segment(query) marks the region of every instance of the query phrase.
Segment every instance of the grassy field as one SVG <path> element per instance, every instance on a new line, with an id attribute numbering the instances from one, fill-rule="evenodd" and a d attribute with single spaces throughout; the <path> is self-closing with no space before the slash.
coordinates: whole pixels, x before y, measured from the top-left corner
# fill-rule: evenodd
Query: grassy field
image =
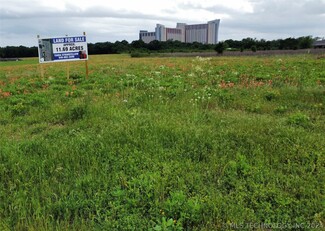
<path id="1" fill-rule="evenodd" d="M 40 69 L 35 58 L 23 61 L 0 63 L 0 230 L 253 230 L 270 230 L 280 228 L 284 230 L 319 230 L 325 226 L 325 170 L 325 59 L 311 55 L 259 57 L 169 58 L 148 58 L 132 59 L 125 55 L 109 55 L 105 56 L 91 56 L 89 62 L 89 79 L 85 78 L 84 62 L 73 62 L 69 64 L 70 78 L 66 79 L 68 63 L 46 64 L 44 78 L 40 78 Z"/>

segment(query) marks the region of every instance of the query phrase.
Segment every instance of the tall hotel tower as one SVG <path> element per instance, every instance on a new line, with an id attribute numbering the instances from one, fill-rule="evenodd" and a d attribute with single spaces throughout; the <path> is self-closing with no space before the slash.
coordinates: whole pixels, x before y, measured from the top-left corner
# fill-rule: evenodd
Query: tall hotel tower
<path id="1" fill-rule="evenodd" d="M 177 23 L 176 28 L 168 28 L 163 25 L 159 24 L 156 25 L 155 32 L 150 32 L 141 30 L 139 34 L 139 39 L 145 41 L 143 42 L 148 43 L 154 40 L 163 41 L 171 40 L 175 40 L 187 43 L 199 42 L 205 44 L 218 44 L 218 34 L 220 19 L 215 19 L 217 20 L 210 21 L 205 24 L 200 24 L 188 25 L 184 23 Z"/>

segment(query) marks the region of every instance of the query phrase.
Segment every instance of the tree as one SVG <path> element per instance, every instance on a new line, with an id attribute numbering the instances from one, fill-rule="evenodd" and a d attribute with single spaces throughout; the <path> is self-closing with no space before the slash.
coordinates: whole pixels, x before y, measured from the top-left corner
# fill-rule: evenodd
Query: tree
<path id="1" fill-rule="evenodd" d="M 228 44 L 224 42 L 220 42 L 218 43 L 217 43 L 214 49 L 215 49 L 215 50 L 218 54 L 222 54 L 224 50 L 228 47 Z"/>
<path id="2" fill-rule="evenodd" d="M 306 49 L 311 48 L 314 40 L 313 41 L 312 36 L 305 36 L 307 37 L 302 37 L 298 38 L 299 44 L 299 48 L 302 49 Z"/>
<path id="3" fill-rule="evenodd" d="M 142 40 L 135 40 L 131 42 L 131 46 L 134 48 L 138 49 L 139 48 L 146 48 L 146 45 L 144 41 Z"/>
<path id="4" fill-rule="evenodd" d="M 249 49 L 254 45 L 256 45 L 256 39 L 254 39 L 247 37 L 249 38 L 242 39 L 242 45 L 244 48 L 245 49 Z"/>
<path id="5" fill-rule="evenodd" d="M 160 41 L 156 40 L 151 41 L 148 45 L 148 49 L 150 50 L 154 50 L 157 51 L 161 49 L 162 45 Z"/>
<path id="6" fill-rule="evenodd" d="M 279 46 L 280 49 L 291 50 L 289 49 L 295 50 L 299 48 L 299 41 L 297 39 L 293 38 L 289 37 L 291 38 L 287 38 L 283 40 L 280 40 L 280 48 Z"/>
<path id="7" fill-rule="evenodd" d="M 114 44 L 114 46 L 115 48 L 118 53 L 124 53 L 129 51 L 129 45 L 127 41 L 125 40 L 121 41 L 122 42 L 116 41 Z"/>

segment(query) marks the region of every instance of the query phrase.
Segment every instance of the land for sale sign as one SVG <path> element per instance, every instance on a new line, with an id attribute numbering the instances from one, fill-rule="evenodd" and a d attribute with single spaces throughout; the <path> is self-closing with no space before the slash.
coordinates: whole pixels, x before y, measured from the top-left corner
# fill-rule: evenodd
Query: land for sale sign
<path id="1" fill-rule="evenodd" d="M 38 38 L 39 61 L 41 63 L 53 62 L 68 61 L 88 60 L 88 54 L 86 36 L 85 35 L 81 36 L 64 37 L 46 38 Z"/>

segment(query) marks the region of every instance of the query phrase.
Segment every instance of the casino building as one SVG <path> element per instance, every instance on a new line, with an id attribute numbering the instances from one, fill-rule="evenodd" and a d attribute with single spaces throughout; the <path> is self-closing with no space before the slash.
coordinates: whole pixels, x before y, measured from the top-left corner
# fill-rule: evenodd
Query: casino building
<path id="1" fill-rule="evenodd" d="M 199 42 L 205 44 L 218 44 L 218 34 L 220 19 L 215 19 L 217 20 L 210 21 L 205 24 L 200 24 L 188 25 L 184 23 L 177 23 L 176 28 L 168 28 L 161 24 L 157 24 L 154 32 L 149 32 L 142 29 L 139 34 L 139 39 L 145 41 L 143 42 L 148 43 L 154 40 L 162 41 L 175 40 L 187 43 Z"/>

